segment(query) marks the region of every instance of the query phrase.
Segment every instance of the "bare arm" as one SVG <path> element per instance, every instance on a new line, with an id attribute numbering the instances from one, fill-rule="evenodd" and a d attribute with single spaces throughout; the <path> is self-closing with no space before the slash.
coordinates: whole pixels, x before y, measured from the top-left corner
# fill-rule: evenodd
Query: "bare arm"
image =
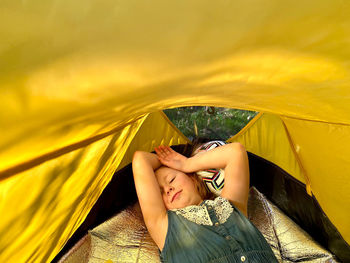
<path id="1" fill-rule="evenodd" d="M 159 185 L 155 175 L 153 171 L 161 166 L 161 164 L 156 155 L 152 153 L 137 151 L 134 155 L 132 163 L 133 172 L 137 194 L 146 226 L 151 236 L 159 248 L 163 248 L 168 225 L 167 214 L 162 198 Z"/>
<path id="2" fill-rule="evenodd" d="M 247 216 L 247 207 L 249 187 L 249 167 L 247 154 L 243 146 L 239 143 L 231 143 L 200 154 L 198 154 L 190 158 L 187 158 L 167 147 L 163 146 L 156 148 L 156 151 L 160 161 L 165 165 L 188 173 L 206 169 L 217 168 L 221 168 L 225 170 L 225 184 L 221 194 L 221 196 L 229 200 Z"/>

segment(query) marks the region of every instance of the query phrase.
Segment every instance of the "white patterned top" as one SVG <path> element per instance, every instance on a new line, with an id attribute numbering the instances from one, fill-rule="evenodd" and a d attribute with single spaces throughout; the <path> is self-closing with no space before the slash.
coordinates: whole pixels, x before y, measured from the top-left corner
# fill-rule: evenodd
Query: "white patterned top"
<path id="1" fill-rule="evenodd" d="M 234 209 L 228 200 L 224 198 L 219 196 L 213 200 L 206 200 L 199 205 L 194 205 L 188 206 L 184 208 L 171 210 L 173 211 L 190 221 L 200 225 L 208 225 L 212 226 L 213 224 L 208 211 L 208 207 L 212 207 L 214 210 L 218 220 L 221 224 L 226 222 L 226 221 L 232 213 Z"/>

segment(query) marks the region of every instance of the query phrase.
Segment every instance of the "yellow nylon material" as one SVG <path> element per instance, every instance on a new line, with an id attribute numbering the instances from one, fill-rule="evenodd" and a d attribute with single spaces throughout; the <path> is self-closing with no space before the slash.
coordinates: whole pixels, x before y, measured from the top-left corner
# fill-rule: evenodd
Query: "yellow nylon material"
<path id="1" fill-rule="evenodd" d="M 305 183 L 305 178 L 292 150 L 285 129 L 279 116 L 268 114 L 260 114 L 254 119 L 238 134 L 227 140 L 230 142 L 239 142 L 243 144 L 247 150 L 277 165 L 300 181 Z"/>
<path id="2" fill-rule="evenodd" d="M 214 105 L 256 110 L 303 118 L 345 123 L 350 123 L 350 108 L 349 99 L 350 69 L 350 2 L 333 0 L 312 0 L 307 2 L 258 0 L 213 1 L 180 0 L 169 4 L 161 0 L 139 1 L 120 1 L 104 0 L 102 5 L 99 0 L 75 1 L 14 1 L 2 1 L 1 6 L 4 11 L 0 17 L 0 65 L 2 69 L 0 77 L 2 108 L 7 109 L 0 118 L 6 130 L 17 125 L 30 125 L 26 122 L 47 124 L 54 120 L 62 121 L 62 116 L 80 116 L 86 113 L 112 109 L 120 115 L 114 120 L 125 122 L 133 117 L 164 108 L 189 105 Z M 32 128 L 37 131 L 38 124 Z"/>
<path id="3" fill-rule="evenodd" d="M 11 236 L 0 235 L 0 247 L 5 249 L 1 256 L 6 259 L 12 254 L 18 260 L 24 250 L 23 258 L 32 261 L 42 258 L 51 258 L 62 246 L 71 231 L 79 225 L 83 217 L 74 216 L 69 222 L 64 220 L 64 213 L 57 215 L 55 232 L 63 237 L 54 244 L 47 242 L 39 248 L 29 240 L 48 239 L 54 229 L 42 224 L 50 215 L 40 196 L 57 188 L 66 176 L 53 177 L 49 168 L 55 167 L 55 160 L 62 162 L 58 174 L 71 173 L 72 167 L 67 156 L 86 147 L 98 147 L 83 154 L 78 165 L 87 166 L 88 160 L 97 167 L 98 158 L 92 160 L 96 150 L 97 157 L 105 150 L 107 137 L 125 131 L 127 135 L 118 137 L 119 146 L 105 160 L 105 164 L 118 152 L 118 160 L 122 158 L 137 129 L 134 125 L 146 114 L 177 106 L 202 105 L 228 107 L 260 111 L 286 117 L 323 121 L 329 128 L 339 151 L 330 158 L 333 162 L 327 166 L 311 156 L 302 155 L 301 161 L 311 181 L 311 187 L 316 197 L 322 199 L 321 206 L 327 206 L 326 212 L 346 240 L 350 241 L 347 224 L 342 225 L 348 206 L 341 207 L 334 200 L 349 200 L 348 173 L 344 172 L 337 179 L 326 184 L 316 167 L 325 167 L 323 173 L 335 170 L 349 171 L 350 156 L 343 139 L 348 137 L 347 128 L 350 123 L 349 87 L 350 83 L 350 2 L 337 0 L 312 0 L 307 2 L 259 0 L 213 1 L 182 0 L 169 2 L 159 0 L 137 1 L 94 0 L 78 1 L 63 1 L 43 0 L 33 1 L 5 0 L 0 2 L 0 100 L 2 109 L 0 113 L 0 172 L 1 214 L 6 218 L 0 224 L 1 233 Z M 293 128 L 294 122 L 289 122 L 288 129 L 292 139 L 312 142 L 319 126 L 308 122 L 308 129 Z M 95 200 L 105 184 L 89 195 L 84 196 L 85 180 L 78 194 L 84 202 Z M 69 203 L 64 195 L 61 203 L 83 215 L 86 211 L 77 204 Z M 327 150 L 327 144 L 310 144 L 305 148 L 321 153 Z M 26 181 L 39 176 L 38 187 Z M 14 228 L 7 225 L 11 218 L 20 227 Z M 294 164 L 281 162 L 282 167 L 289 170 Z M 329 196 L 328 186 L 335 190 L 329 201 L 325 201 Z M 329 123 L 343 124 L 344 134 L 338 131 L 338 126 Z M 33 218 L 27 231 L 25 225 L 29 218 Z M 38 197 L 41 201 L 27 209 Z M 23 204 L 18 210 L 14 208 L 21 200 Z M 28 194 L 27 187 L 32 186 L 34 190 Z M 123 163 L 130 160 L 130 152 Z M 86 179 L 94 173 L 88 172 Z M 35 230 L 40 230 L 34 238 Z M 294 176 L 301 179 L 297 172 Z M 305 135 L 298 135 L 303 130 Z M 111 173 L 112 167 L 106 169 Z"/>
<path id="4" fill-rule="evenodd" d="M 336 125 L 332 124 L 301 120 L 284 117 L 282 118 L 291 134 L 296 149 L 310 181 L 312 191 L 325 213 L 349 244 L 350 239 L 350 225 L 349 221 L 350 215 L 350 196 L 349 192 L 350 186 L 349 176 L 350 158 L 350 127 L 347 125 Z"/>
<path id="5" fill-rule="evenodd" d="M 131 161 L 130 148 L 134 149 L 136 147 L 141 150 L 150 151 L 161 143 L 166 144 L 177 144 L 186 142 L 185 138 L 165 120 L 163 114 L 157 112 L 143 118 L 115 133 L 89 145 L 50 160 L 34 168 L 13 176 L 0 182 L 0 195 L 1 199 L 0 208 L 2 217 L 0 228 L 0 247 L 3 251 L 0 255 L 0 262 L 49 262 L 59 251 L 70 237 L 83 221 L 116 170 L 124 161 L 128 163 Z M 135 142 L 144 142 L 136 146 Z"/>
<path id="6" fill-rule="evenodd" d="M 159 145 L 173 145 L 189 143 L 189 139 L 186 137 L 174 126 L 163 112 L 156 112 L 151 114 L 147 117 L 138 131 L 135 135 L 130 144 L 119 166 L 121 168 L 128 164 L 132 161 L 132 156 L 136 150 L 150 151 L 154 151 L 154 148 Z"/>
<path id="7" fill-rule="evenodd" d="M 98 109 L 95 107 L 82 109 L 78 103 L 75 104 L 78 111 L 68 113 L 65 105 L 57 105 L 48 98 L 41 101 L 37 106 L 42 107 L 46 106 L 45 110 L 32 117 L 26 116 L 23 111 L 23 118 L 10 127 L 5 126 L 1 130 L 1 136 L 5 139 L 0 141 L 0 171 L 4 170 L 17 164 L 56 150 L 83 140 L 97 136 L 96 140 L 99 140 L 98 136 L 102 134 L 107 134 L 119 129 L 137 119 L 132 117 L 128 120 L 118 112 L 112 109 L 107 106 L 103 109 Z M 19 99 L 17 103 L 18 110 L 24 106 Z M 62 116 L 56 116 L 60 109 Z M 24 100 L 28 98 L 23 97 Z"/>
<path id="8" fill-rule="evenodd" d="M 140 124 L 136 122 L 117 133 L 81 149 L 66 154 L 58 158 L 49 160 L 41 165 L 14 176 L 0 183 L 0 189 L 2 197 L 1 207 L 2 215 L 2 222 L 0 227 L 1 237 L 0 247 L 5 250 L 0 255 L 0 262 L 48 262 L 59 250 L 82 222 L 106 185 L 111 178 L 129 143 L 128 139 L 135 132 Z"/>
<path id="9" fill-rule="evenodd" d="M 43 262 L 48 261 L 52 253 L 57 253 L 59 248 L 63 246 L 67 239 L 82 222 L 103 189 L 110 179 L 115 169 L 115 162 L 121 161 L 114 154 L 115 150 L 122 151 L 122 142 L 132 130 L 129 126 L 123 132 L 99 141 L 86 148 L 80 149 L 49 161 L 41 165 L 5 180 L 0 183 L 0 189 L 2 197 L 1 207 L 2 215 L 0 248 L 4 249 L 0 256 L 1 262 Z"/>

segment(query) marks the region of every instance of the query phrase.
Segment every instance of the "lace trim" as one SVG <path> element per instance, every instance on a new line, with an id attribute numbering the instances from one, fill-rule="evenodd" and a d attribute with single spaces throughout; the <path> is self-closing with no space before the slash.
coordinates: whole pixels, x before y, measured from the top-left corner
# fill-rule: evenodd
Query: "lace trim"
<path id="1" fill-rule="evenodd" d="M 221 224 L 226 222 L 229 217 L 233 212 L 233 208 L 227 199 L 218 196 L 215 200 L 207 200 L 199 206 L 194 205 L 190 206 L 180 209 L 176 209 L 172 210 L 178 215 L 182 216 L 186 219 L 197 224 L 204 225 L 208 225 L 212 226 L 213 223 L 208 213 L 207 206 L 213 207 L 218 220 Z"/>

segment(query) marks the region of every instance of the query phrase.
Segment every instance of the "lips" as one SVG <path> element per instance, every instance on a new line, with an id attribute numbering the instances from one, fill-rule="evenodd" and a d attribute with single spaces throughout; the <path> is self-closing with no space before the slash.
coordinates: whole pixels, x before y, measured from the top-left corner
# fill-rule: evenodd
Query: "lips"
<path id="1" fill-rule="evenodd" d="M 173 195 L 172 200 L 171 198 L 171 202 L 172 202 L 179 196 L 182 191 L 181 189 L 180 191 L 179 191 Z"/>

